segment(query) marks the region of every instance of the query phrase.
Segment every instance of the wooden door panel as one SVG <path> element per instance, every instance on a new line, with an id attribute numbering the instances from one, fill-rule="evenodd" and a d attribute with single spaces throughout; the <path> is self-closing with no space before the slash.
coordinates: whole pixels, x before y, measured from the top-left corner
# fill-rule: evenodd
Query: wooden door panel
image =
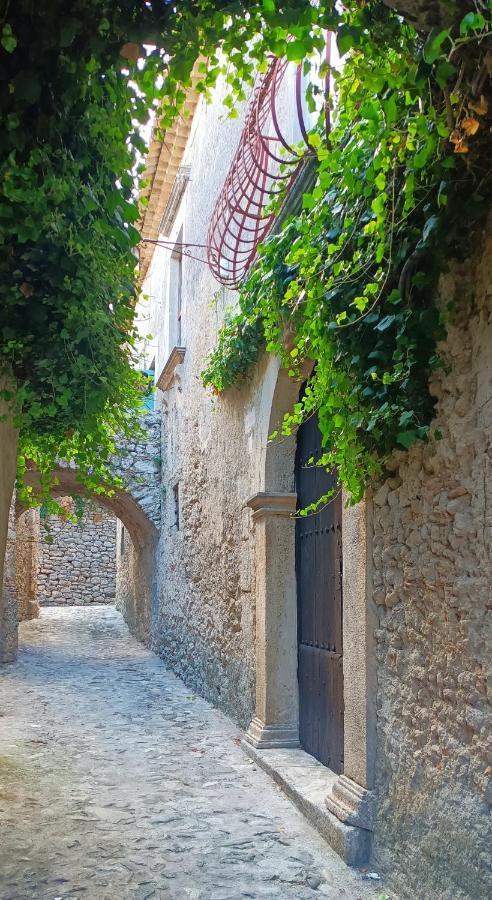
<path id="1" fill-rule="evenodd" d="M 298 518 L 296 524 L 296 562 L 298 601 L 298 666 L 300 709 L 300 741 L 305 750 L 336 772 L 343 771 L 343 705 L 341 523 L 341 499 L 339 495 L 315 515 Z M 299 508 L 303 508 L 331 489 L 336 483 L 334 476 L 320 468 L 311 466 L 309 461 L 319 459 L 321 454 L 321 437 L 316 419 L 314 415 L 299 428 L 296 461 L 296 484 Z"/>

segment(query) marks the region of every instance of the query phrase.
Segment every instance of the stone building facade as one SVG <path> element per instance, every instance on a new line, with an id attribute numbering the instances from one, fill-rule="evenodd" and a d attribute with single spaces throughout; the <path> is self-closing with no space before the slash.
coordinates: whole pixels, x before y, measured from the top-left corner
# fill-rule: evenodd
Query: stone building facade
<path id="1" fill-rule="evenodd" d="M 94 603 L 114 603 L 116 590 L 116 518 L 111 512 L 92 502 L 86 502 L 82 519 L 79 524 L 59 516 L 50 516 L 46 522 L 53 543 L 46 543 L 46 532 L 41 528 L 38 549 L 37 586 L 39 604 L 74 605 L 84 605 Z M 65 509 L 74 508 L 70 498 L 62 498 Z"/>
<path id="2" fill-rule="evenodd" d="M 436 399 L 436 428 L 443 436 L 394 455 L 385 478 L 357 507 L 343 507 L 341 523 L 343 559 L 343 772 L 334 772 L 307 754 L 299 742 L 298 607 L 295 555 L 296 437 L 269 443 L 268 437 L 298 397 L 300 384 L 290 380 L 274 358 L 265 353 L 243 386 L 215 398 L 202 387 L 200 375 L 234 293 L 218 284 L 195 248 L 206 245 L 208 224 L 241 134 L 246 109 L 233 123 L 224 124 L 220 95 L 208 107 L 190 91 L 189 114 L 163 139 L 152 140 L 148 161 L 149 200 L 142 225 L 143 235 L 163 243 L 146 246 L 142 256 L 145 302 L 140 308 L 144 367 L 155 369 L 158 411 L 162 417 L 161 526 L 152 603 L 146 612 L 151 645 L 192 688 L 213 702 L 246 729 L 245 748 L 278 781 L 346 860 L 354 864 L 368 861 L 387 875 L 403 899 L 480 900 L 490 893 L 488 852 L 491 756 L 489 699 L 486 692 L 486 618 L 491 596 L 492 324 L 492 221 L 474 258 L 441 278 L 442 303 L 455 302 L 456 312 L 441 350 L 449 365 L 435 374 L 431 389 Z M 124 534 L 118 554 L 123 612 L 128 569 Z"/>
<path id="3" fill-rule="evenodd" d="M 449 367 L 434 377 L 431 390 L 437 401 L 435 423 L 443 438 L 395 455 L 388 479 L 373 496 L 373 596 L 379 614 L 374 649 L 377 657 L 377 725 L 375 853 L 383 868 L 396 867 L 405 874 L 400 883 L 403 896 L 460 897 L 481 898 L 490 895 L 490 806 L 492 802 L 492 715 L 486 677 L 491 658 L 490 626 L 492 519 L 492 220 L 476 257 L 455 268 L 441 279 L 442 299 L 457 309 L 441 352 Z"/>

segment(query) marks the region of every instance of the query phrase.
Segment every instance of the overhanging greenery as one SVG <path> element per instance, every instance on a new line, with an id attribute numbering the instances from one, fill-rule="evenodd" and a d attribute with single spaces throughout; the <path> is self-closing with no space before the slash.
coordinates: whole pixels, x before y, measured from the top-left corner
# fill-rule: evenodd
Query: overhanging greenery
<path id="1" fill-rule="evenodd" d="M 429 375 L 440 363 L 435 349 L 451 310 L 437 307 L 437 280 L 449 260 L 470 252 L 478 230 L 490 205 L 492 159 L 490 77 L 492 71 L 491 16 L 470 12 L 452 29 L 434 30 L 425 41 L 380 2 L 357 6 L 341 15 L 338 30 L 339 52 L 348 53 L 343 70 L 337 77 L 335 124 L 327 144 L 321 127 L 311 138 L 319 178 L 313 192 L 303 197 L 303 209 L 261 248 L 257 263 L 240 293 L 239 311 L 227 319 L 202 377 L 218 394 L 245 378 L 264 349 L 277 353 L 295 378 L 310 359 L 316 365 L 302 399 L 284 418 L 282 430 L 286 435 L 317 409 L 325 453 L 319 464 L 334 468 L 355 503 L 371 480 L 380 475 L 389 454 L 428 437 L 434 409 L 428 386 Z M 306 514 L 327 500 L 324 496 Z"/>
<path id="2" fill-rule="evenodd" d="M 313 256 L 295 242 L 299 259 L 285 255 L 285 236 L 264 254 L 264 292 L 247 289 L 246 325 L 267 336 L 270 348 L 281 350 L 274 319 L 276 306 L 295 310 L 299 329 L 291 362 L 316 349 L 315 332 L 327 308 L 350 319 L 354 297 L 340 297 L 330 306 L 318 302 L 311 282 L 318 253 L 327 267 L 320 282 L 324 294 L 338 286 L 341 274 L 356 276 L 359 307 L 380 294 L 381 303 L 389 303 L 387 288 L 394 288 L 395 266 L 402 268 L 403 256 L 397 257 L 395 236 L 388 254 L 388 209 L 401 210 L 401 202 L 391 204 L 412 151 L 410 143 L 391 145 L 390 131 L 403 134 L 408 115 L 415 117 L 415 150 L 422 164 L 415 178 L 415 202 L 407 179 L 404 190 L 408 251 L 417 246 L 419 219 L 411 233 L 412 209 L 424 210 L 423 187 L 430 185 L 439 225 L 430 226 L 433 217 L 424 212 L 429 241 L 435 240 L 441 226 L 446 190 L 437 187 L 443 155 L 445 109 L 435 93 L 436 85 L 451 89 L 461 79 L 456 104 L 448 89 L 446 105 L 459 120 L 473 73 L 485 54 L 483 42 L 476 40 L 489 27 L 484 15 L 472 13 L 462 34 L 451 32 L 454 39 L 474 48 L 473 71 L 461 70 L 461 55 L 442 68 L 453 49 L 449 32 L 432 33 L 427 44 L 426 72 L 410 90 L 411 101 L 402 105 L 401 88 L 409 82 L 401 67 L 415 68 L 416 39 L 403 30 L 406 58 L 394 46 L 402 24 L 379 3 L 353 3 L 342 13 L 323 2 L 313 6 L 309 0 L 182 0 L 174 5 L 164 0 L 46 0 L 36 5 L 29 0 L 4 1 L 0 14 L 0 80 L 5 87 L 0 96 L 0 360 L 10 374 L 20 436 L 20 472 L 30 458 L 43 473 L 44 496 L 49 496 L 50 473 L 56 457 L 74 461 L 86 485 L 98 489 L 110 480 L 108 466 L 116 434 L 134 429 L 142 391 L 132 365 L 134 308 L 137 296 L 135 260 L 137 210 L 134 200 L 134 177 L 144 147 L 139 128 L 154 105 L 165 129 L 181 109 L 195 60 L 202 57 L 199 91 L 208 92 L 222 73 L 230 85 L 230 114 L 270 52 L 299 62 L 323 44 L 322 28 L 336 30 L 342 51 L 354 46 L 353 65 L 371 70 L 371 55 L 380 59 L 385 43 L 392 47 L 394 71 L 380 85 L 382 105 L 376 97 L 375 113 L 361 116 L 353 140 L 373 147 L 381 116 L 385 118 L 383 161 L 364 195 L 346 183 L 340 195 L 347 209 L 342 218 L 324 195 L 333 190 L 342 145 L 317 146 L 321 182 L 309 201 L 309 221 L 313 223 Z M 316 401 L 324 422 L 322 378 L 331 378 L 340 348 L 330 357 L 327 347 L 342 348 L 353 338 L 339 338 L 345 321 L 335 318 L 334 341 L 319 344 Z M 471 152 L 481 144 L 487 112 L 476 110 L 479 135 L 470 135 L 468 185 L 477 185 L 483 176 L 482 155 Z M 290 268 L 284 291 L 279 289 L 270 311 L 266 307 L 269 265 L 282 260 Z M 342 135 L 364 95 L 354 69 L 354 87 L 341 95 L 347 107 L 338 129 Z M 356 222 L 371 214 L 376 224 L 357 243 L 348 205 L 353 200 Z M 362 268 L 377 248 L 382 253 L 364 283 Z M 417 401 L 414 420 L 404 423 L 406 431 L 424 426 Z M 309 278 L 301 305 L 294 301 L 303 278 Z M 261 328 L 256 319 L 253 297 L 263 304 Z M 354 147 L 354 167 L 361 166 L 365 150 Z M 298 219 L 299 235 L 307 226 L 307 212 Z M 413 350 L 412 372 L 420 365 L 419 351 Z M 375 459 L 370 439 L 363 460 Z M 386 180 L 378 201 L 373 184 Z M 372 72 L 372 94 L 378 95 L 376 70 Z M 378 389 L 380 365 L 371 380 Z M 389 368 L 393 386 L 397 385 L 396 370 Z M 340 234 L 330 237 L 329 230 L 341 226 Z M 381 272 L 389 272 L 381 291 Z M 349 263 L 353 247 L 358 263 Z M 334 440 L 326 424 L 325 438 Z M 372 430 L 378 436 L 379 418 Z M 394 323 L 386 333 L 396 334 Z"/>
<path id="3" fill-rule="evenodd" d="M 134 309 L 138 293 L 135 251 L 138 241 L 134 175 L 145 149 L 139 126 L 148 120 L 149 108 L 159 108 L 164 129 L 181 109 L 193 65 L 200 54 L 206 57 L 198 90 L 209 91 L 223 69 L 217 52 L 226 52 L 231 95 L 238 98 L 268 49 L 284 53 L 288 34 L 296 36 L 295 51 L 300 56 L 319 40 L 312 20 L 322 24 L 324 12 L 312 8 L 307 0 L 265 0 L 261 3 L 181 0 L 176 6 L 163 0 L 145 3 L 140 0 L 48 0 L 34 5 L 30 0 L 5 1 L 0 8 L 0 120 L 0 358 L 2 367 L 11 377 L 11 388 L 2 395 L 15 403 L 16 422 L 20 431 L 20 475 L 27 460 L 33 461 L 43 474 L 43 498 L 49 497 L 50 476 L 56 457 L 74 461 L 86 486 L 101 489 L 111 481 L 108 465 L 116 434 L 135 430 L 142 386 L 132 366 Z M 24 501 L 31 502 L 21 478 L 18 484 Z M 249 43 L 252 57 L 244 53 Z"/>

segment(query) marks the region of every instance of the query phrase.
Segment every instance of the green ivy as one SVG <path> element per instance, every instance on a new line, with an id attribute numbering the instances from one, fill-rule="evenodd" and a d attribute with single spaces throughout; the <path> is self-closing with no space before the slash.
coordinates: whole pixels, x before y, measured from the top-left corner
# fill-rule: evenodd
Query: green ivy
<path id="1" fill-rule="evenodd" d="M 342 51 L 351 50 L 352 61 L 340 85 L 340 117 L 329 149 L 318 138 L 319 185 L 305 203 L 312 205 L 293 224 L 299 239 L 288 249 L 283 236 L 267 249 L 243 301 L 245 314 L 221 340 L 225 366 L 216 365 L 217 389 L 249 368 L 264 338 L 269 348 L 286 355 L 280 339 L 285 319 L 297 321 L 292 372 L 305 354 L 318 358 L 317 375 L 305 397 L 315 396 L 323 422 L 329 423 L 322 393 L 336 379 L 355 379 L 359 389 L 351 401 L 361 421 L 348 420 L 339 434 L 354 434 L 353 455 L 363 446 L 363 467 L 374 466 L 374 446 L 396 432 L 397 409 L 384 414 L 383 393 L 395 406 L 407 370 L 413 417 L 397 426 L 402 434 L 425 428 L 430 414 L 420 408 L 413 378 L 422 359 L 431 360 L 433 338 L 413 307 L 424 315 L 426 286 L 414 283 L 412 299 L 388 300 L 404 261 L 422 239 L 429 253 L 443 229 L 443 213 L 452 207 L 454 177 L 443 145 L 451 107 L 454 147 L 466 155 L 467 215 L 483 174 L 479 155 L 472 149 L 484 143 L 486 113 L 480 94 L 466 107 L 467 119 L 480 119 L 479 133 L 470 136 L 461 111 L 465 88 L 476 75 L 467 69 L 470 46 L 482 60 L 481 38 L 490 25 L 484 12 L 466 16 L 458 30 L 430 34 L 423 57 L 416 37 L 378 2 L 348 4 L 342 12 L 323 0 L 180 0 L 179 4 L 159 0 L 18 0 L 4 3 L 0 18 L 0 368 L 11 380 L 2 398 L 13 402 L 20 434 L 19 481 L 23 501 L 34 502 L 21 480 L 26 467 L 35 464 L 41 474 L 41 497 L 49 501 L 52 471 L 58 458 L 75 464 L 86 487 L 100 492 L 111 482 L 109 461 L 118 435 L 135 431 L 144 387 L 135 370 L 134 311 L 138 296 L 136 261 L 138 209 L 135 202 L 145 145 L 140 131 L 152 108 L 164 130 L 181 110 L 199 58 L 197 90 L 208 96 L 221 75 L 230 87 L 225 100 L 231 115 L 271 53 L 299 62 L 324 45 L 323 28 L 335 30 Z M 370 375 L 347 355 L 351 337 L 341 337 L 344 313 L 350 318 L 366 313 L 367 340 L 379 334 L 393 336 L 400 362 L 388 352 Z M 375 295 L 375 309 L 397 317 L 386 329 L 367 319 Z M 370 411 L 383 408 L 363 441 L 360 431 L 372 422 Z M 275 279 L 275 300 L 268 304 L 268 279 Z M 384 48 L 390 47 L 391 65 L 385 69 Z M 355 295 L 339 291 L 354 280 Z M 359 399 L 366 387 L 377 392 L 363 401 Z M 348 158 L 355 174 L 350 185 Z M 380 74 L 371 58 L 382 61 Z M 322 425 L 329 443 L 329 424 Z"/>
<path id="2" fill-rule="evenodd" d="M 268 52 L 292 52 L 300 57 L 318 45 L 326 11 L 313 8 L 308 0 L 263 0 L 257 3 L 217 0 L 182 0 L 175 4 L 160 0 L 47 0 L 37 5 L 28 0 L 17 0 L 0 11 L 0 323 L 0 371 L 9 381 L 0 398 L 12 403 L 20 434 L 19 489 L 23 502 L 50 501 L 51 473 L 58 458 L 75 464 L 84 486 L 101 492 L 115 485 L 109 468 L 117 436 L 136 432 L 144 384 L 136 372 L 134 318 L 138 292 L 136 257 L 138 209 L 135 200 L 146 147 L 140 131 L 153 109 L 165 129 L 181 110 L 196 60 L 202 57 L 197 89 L 207 95 L 222 73 L 231 85 L 227 100 L 231 114 Z M 35 498 L 22 481 L 25 468 L 34 464 L 41 474 L 41 494 Z"/>
<path id="3" fill-rule="evenodd" d="M 258 259 L 239 295 L 239 311 L 226 321 L 203 374 L 203 382 L 219 393 L 244 379 L 264 349 L 277 354 L 293 378 L 299 378 L 307 362 L 316 364 L 302 398 L 284 418 L 281 433 L 289 434 L 314 411 L 318 412 L 324 450 L 320 465 L 338 468 L 339 478 L 355 503 L 372 480 L 381 475 L 386 459 L 395 448 L 405 449 L 429 437 L 434 407 L 428 388 L 429 375 L 440 363 L 435 347 L 444 334 L 446 311 L 437 308 L 437 281 L 448 260 L 469 252 L 491 202 L 490 57 L 486 42 L 491 30 L 489 17 L 468 14 L 456 29 L 430 33 L 425 45 L 415 31 L 382 4 L 374 3 L 341 13 L 336 35 L 340 52 L 348 54 L 342 71 L 336 75 L 334 122 L 328 143 L 321 128 L 310 136 L 318 174 L 315 188 L 303 197 L 302 209 L 260 248 Z M 483 74 L 477 94 L 477 73 Z M 326 497 L 304 512 L 312 512 Z"/>

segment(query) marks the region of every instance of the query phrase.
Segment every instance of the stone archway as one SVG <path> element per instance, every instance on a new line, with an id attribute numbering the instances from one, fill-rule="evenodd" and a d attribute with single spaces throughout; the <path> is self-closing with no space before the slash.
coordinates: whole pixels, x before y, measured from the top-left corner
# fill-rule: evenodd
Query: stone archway
<path id="1" fill-rule="evenodd" d="M 160 503 L 148 495 L 152 485 L 142 492 L 139 484 L 134 493 L 144 496 L 144 504 L 129 490 L 116 490 L 111 495 L 92 493 L 78 482 L 76 469 L 69 466 L 59 465 L 54 473 L 53 497 L 62 497 L 78 495 L 92 499 L 110 511 L 122 524 L 128 533 L 130 540 L 127 545 L 125 591 L 120 604 L 121 611 L 131 630 L 139 639 L 146 642 L 149 638 L 153 594 L 155 590 L 155 554 L 159 533 L 156 519 Z M 35 541 L 39 533 L 39 515 L 17 503 L 11 513 L 8 549 L 6 561 L 4 584 L 0 597 L 2 632 L 0 636 L 0 646 L 5 646 L 6 651 L 0 661 L 11 662 L 16 656 L 18 619 L 30 618 L 36 615 L 35 604 L 32 588 L 31 570 L 35 564 Z M 32 543 L 32 553 L 24 552 L 16 544 L 16 520 L 21 536 Z M 39 482 L 38 473 L 33 469 L 26 473 L 26 483 L 35 489 Z M 16 576 L 16 556 L 18 564 L 24 567 L 24 577 L 19 580 Z"/>
<path id="2" fill-rule="evenodd" d="M 296 435 L 268 443 L 268 434 L 277 429 L 284 415 L 297 400 L 302 382 L 294 382 L 273 358 L 265 374 L 262 402 L 262 425 L 265 449 L 260 489 L 248 502 L 256 528 L 256 679 L 256 713 L 246 734 L 246 742 L 259 762 L 287 791 L 345 860 L 353 865 L 360 865 L 368 858 L 371 844 L 375 739 L 375 704 L 376 692 L 373 642 L 376 619 L 372 598 L 371 503 L 365 500 L 354 507 L 342 506 L 343 550 L 343 666 L 345 714 L 343 774 L 336 775 L 299 748 L 299 719 L 297 593 L 295 561 L 295 520 L 292 515 L 296 508 L 295 475 Z"/>

